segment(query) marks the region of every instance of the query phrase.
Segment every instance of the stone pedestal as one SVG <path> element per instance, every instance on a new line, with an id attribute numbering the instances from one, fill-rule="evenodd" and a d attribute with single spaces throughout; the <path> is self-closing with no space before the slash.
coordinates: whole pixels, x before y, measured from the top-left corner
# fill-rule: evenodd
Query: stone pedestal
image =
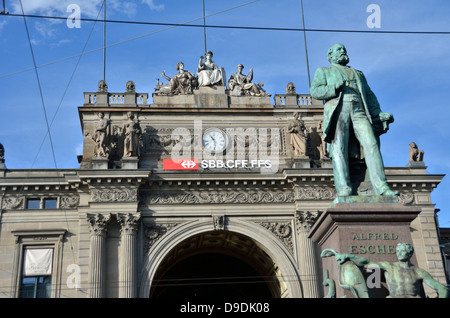
<path id="1" fill-rule="evenodd" d="M 426 167 L 425 163 L 422 161 L 409 161 L 407 165 L 405 166 L 408 167 L 418 167 L 422 168 Z"/>
<path id="2" fill-rule="evenodd" d="M 410 224 L 420 212 L 421 208 L 405 206 L 397 202 L 397 197 L 389 197 L 375 196 L 371 197 L 351 196 L 349 197 L 338 197 L 333 205 L 322 214 L 312 228 L 308 235 L 313 241 L 318 243 L 322 250 L 327 249 L 332 249 L 338 252 L 352 254 L 367 258 L 372 261 L 382 261 L 397 262 L 396 245 L 401 242 L 412 243 Z M 322 258 L 323 269 L 328 271 L 329 278 L 335 281 L 336 287 L 336 297 L 355 297 L 350 291 L 339 286 L 339 265 L 334 257 Z M 374 298 L 382 298 L 388 296 L 388 291 L 383 281 L 385 275 L 381 275 L 381 288 L 369 288 L 369 297 Z M 412 263 L 418 265 L 413 254 Z M 370 273 L 363 270 L 363 274 L 367 277 Z"/>
<path id="3" fill-rule="evenodd" d="M 231 95 L 229 96 L 230 100 L 230 108 L 273 108 L 273 106 L 270 101 L 270 96 L 235 96 Z"/>
<path id="4" fill-rule="evenodd" d="M 225 86 L 209 86 L 205 87 L 201 86 L 196 90 L 194 90 L 195 101 L 198 108 L 228 108 L 228 97 L 225 93 Z"/>
<path id="5" fill-rule="evenodd" d="M 109 106 L 109 96 L 107 92 L 97 92 L 96 95 L 95 106 Z"/>
<path id="6" fill-rule="evenodd" d="M 321 158 L 321 168 L 332 168 L 332 160 L 329 158 Z"/>
<path id="7" fill-rule="evenodd" d="M 292 161 L 292 167 L 295 168 L 311 168 L 311 161 L 310 159 L 306 157 L 301 157 L 303 158 L 293 158 Z"/>
<path id="8" fill-rule="evenodd" d="M 152 108 L 166 107 L 175 108 L 228 108 L 228 97 L 225 92 L 225 86 L 210 86 L 204 87 L 202 86 L 197 89 L 193 90 L 194 94 L 184 95 L 161 95 L 153 94 L 153 103 Z"/>
<path id="9" fill-rule="evenodd" d="M 106 158 L 92 158 L 92 168 L 96 170 L 99 170 L 108 169 L 108 164 L 109 160 Z"/>
<path id="10" fill-rule="evenodd" d="M 5 175 L 6 167 L 4 163 L 5 162 L 0 162 L 0 177 L 4 177 Z"/>
<path id="11" fill-rule="evenodd" d="M 122 169 L 138 169 L 138 165 L 139 161 L 138 157 L 125 157 L 121 159 L 122 166 Z"/>

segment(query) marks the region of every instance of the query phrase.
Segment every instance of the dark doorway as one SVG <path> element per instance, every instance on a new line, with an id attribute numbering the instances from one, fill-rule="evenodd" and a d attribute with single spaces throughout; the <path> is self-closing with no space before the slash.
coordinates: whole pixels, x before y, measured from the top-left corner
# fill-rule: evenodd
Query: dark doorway
<path id="1" fill-rule="evenodd" d="M 151 298 L 182 298 L 186 299 L 197 298 L 247 298 L 273 298 L 269 289 L 267 280 L 273 280 L 273 278 L 261 276 L 253 267 L 236 257 L 220 253 L 204 253 L 191 256 L 180 261 L 163 273 L 157 274 L 153 282 L 153 286 L 151 294 Z"/>

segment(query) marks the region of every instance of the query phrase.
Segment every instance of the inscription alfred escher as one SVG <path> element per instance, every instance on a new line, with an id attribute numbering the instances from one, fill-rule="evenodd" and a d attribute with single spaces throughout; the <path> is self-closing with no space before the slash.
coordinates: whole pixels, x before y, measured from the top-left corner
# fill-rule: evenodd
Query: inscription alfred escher
<path id="1" fill-rule="evenodd" d="M 354 244 L 350 245 L 350 254 L 396 254 L 396 244 L 399 236 L 395 233 L 370 233 L 352 233 L 352 241 L 354 241 Z"/>

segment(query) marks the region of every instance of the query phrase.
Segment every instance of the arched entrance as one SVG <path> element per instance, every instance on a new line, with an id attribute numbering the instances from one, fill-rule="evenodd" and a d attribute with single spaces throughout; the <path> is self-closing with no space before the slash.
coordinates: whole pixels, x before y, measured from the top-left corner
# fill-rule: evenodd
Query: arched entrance
<path id="1" fill-rule="evenodd" d="M 212 231 L 198 234 L 186 239 L 174 247 L 166 256 L 158 267 L 153 280 L 150 292 L 150 297 L 155 298 L 244 298 L 280 298 L 285 288 L 283 283 L 280 283 L 278 266 L 274 262 L 251 238 L 234 232 L 226 231 Z"/>

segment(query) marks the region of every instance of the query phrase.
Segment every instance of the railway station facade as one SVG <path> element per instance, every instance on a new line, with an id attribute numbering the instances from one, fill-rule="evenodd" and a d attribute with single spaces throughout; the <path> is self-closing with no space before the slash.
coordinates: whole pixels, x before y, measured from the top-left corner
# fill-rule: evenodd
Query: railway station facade
<path id="1" fill-rule="evenodd" d="M 307 94 L 297 94 L 293 83 L 286 83 L 286 94 L 270 96 L 259 84 L 248 86 L 243 90 L 235 89 L 224 82 L 181 90 L 172 83 L 158 85 L 150 98 L 147 93 L 137 93 L 133 82 L 124 83 L 124 93 L 109 92 L 106 82 L 100 81 L 98 88 L 84 94 L 84 103 L 78 108 L 84 144 L 79 169 L 7 169 L 7 156 L 0 170 L 1 215 L 0 220 L 0 287 L 2 297 L 149 298 L 226 296 L 264 298 L 320 298 L 326 296 L 320 239 L 315 239 L 311 231 L 336 198 L 331 161 L 321 137 L 324 104 Z M 402 167 L 386 167 L 386 176 L 392 189 L 399 191 L 398 203 L 417 212 L 408 222 L 409 236 L 415 249 L 415 262 L 443 284 L 447 283 L 445 259 L 441 250 L 435 207 L 430 195 L 445 176 L 427 173 L 424 161 L 406 162 Z M 355 230 L 346 252 L 383 258 L 395 253 L 395 246 L 401 239 L 396 231 L 386 227 L 373 232 Z M 357 191 L 363 195 L 371 193 L 371 187 L 362 182 Z M 398 145 L 404 148 L 407 159 L 408 145 Z"/>

